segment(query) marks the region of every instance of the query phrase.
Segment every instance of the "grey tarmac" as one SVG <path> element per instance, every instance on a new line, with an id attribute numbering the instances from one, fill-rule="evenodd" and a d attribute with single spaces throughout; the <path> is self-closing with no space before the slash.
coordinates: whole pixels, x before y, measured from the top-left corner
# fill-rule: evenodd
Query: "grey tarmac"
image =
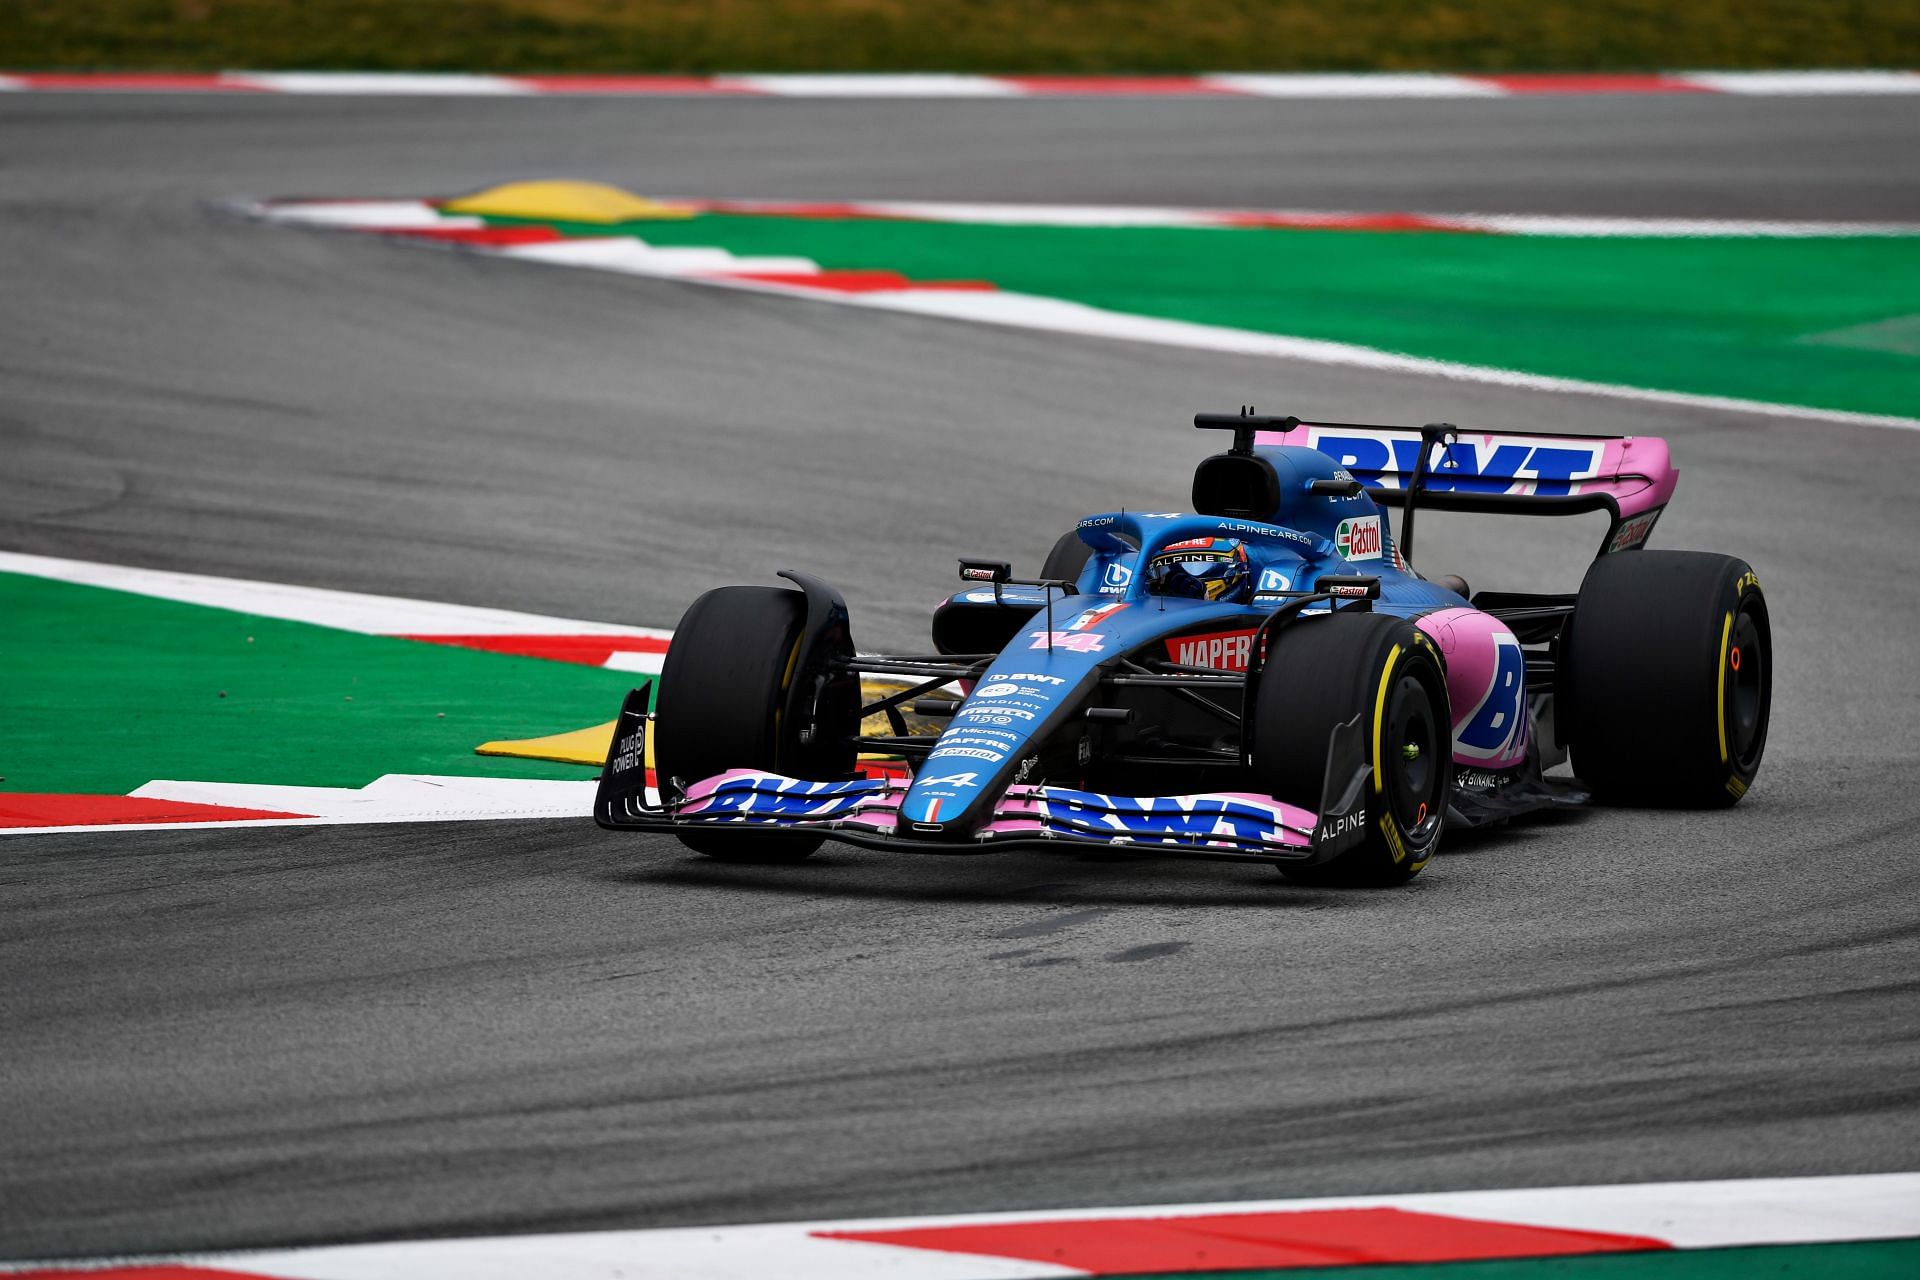
<path id="1" fill-rule="evenodd" d="M 1769 759 L 1745 804 L 1718 815 L 1600 810 L 1462 839 L 1402 892 L 1293 889 L 1263 868 L 829 852 L 793 869 L 722 867 L 663 842 L 562 822 L 129 833 L 0 839 L 0 1258 L 555 1229 L 1913 1168 L 1920 1141 L 1920 891 L 1912 874 L 1920 728 L 1911 550 L 1920 531 L 1920 434 L 1440 382 L 1409 376 L 1033 335 L 433 252 L 231 220 L 205 202 L 240 195 L 420 195 L 539 175 L 601 178 L 651 193 L 1878 219 L 1920 217 L 1911 146 L 1920 104 L 1902 100 L 1566 99 L 1492 103 L 796 103 L 471 102 L 74 96 L 0 100 L 0 548 L 669 626 L 700 589 L 802 566 L 844 584 L 863 645 L 916 645 L 961 553 L 1028 566 L 1083 511 L 1184 503 L 1191 464 L 1216 444 L 1185 425 L 1196 408 L 1667 435 L 1683 478 L 1655 545 L 1733 551 L 1754 563 L 1776 612 L 1779 678 Z M 1595 525 L 1423 520 L 1422 566 L 1491 586 L 1573 584 Z"/>

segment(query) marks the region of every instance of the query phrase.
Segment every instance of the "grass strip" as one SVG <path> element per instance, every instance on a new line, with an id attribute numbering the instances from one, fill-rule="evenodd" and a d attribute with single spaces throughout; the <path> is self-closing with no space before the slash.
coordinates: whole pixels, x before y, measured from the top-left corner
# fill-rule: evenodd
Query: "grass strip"
<path id="1" fill-rule="evenodd" d="M 1275 70 L 1622 71 L 1680 68 L 1906 67 L 1920 64 L 1920 8 L 1905 0 L 1688 0 L 1304 0 L 642 0 L 18 0 L 0 6 L 0 60 L 15 68 L 464 70 L 513 72 L 928 71 L 1095 73 Z"/>

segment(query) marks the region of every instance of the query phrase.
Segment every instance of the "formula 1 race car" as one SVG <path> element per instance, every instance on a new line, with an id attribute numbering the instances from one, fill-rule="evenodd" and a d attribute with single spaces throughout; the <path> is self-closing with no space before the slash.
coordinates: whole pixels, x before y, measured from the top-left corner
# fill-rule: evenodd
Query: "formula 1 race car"
<path id="1" fill-rule="evenodd" d="M 830 839 L 879 849 L 949 854 L 1013 848 L 1266 862 L 1304 882 L 1390 884 L 1408 881 L 1433 857 L 1443 832 L 1583 802 L 1706 808 L 1735 804 L 1751 785 L 1767 740 L 1772 650 L 1766 600 L 1749 565 L 1727 555 L 1642 549 L 1677 482 L 1666 442 L 1655 438 L 1471 433 L 1443 423 L 1419 428 L 1306 422 L 1245 412 L 1195 417 L 1197 428 L 1231 430 L 1233 447 L 1198 464 L 1191 493 L 1196 514 L 1116 512 L 1087 516 L 1055 546 L 1038 579 L 1016 579 L 1007 563 L 961 559 L 962 589 L 934 611 L 931 654 L 860 654 L 841 595 L 816 577 L 781 571 L 799 589 L 723 586 L 696 599 L 674 634 L 657 687 L 627 697 L 597 794 L 596 819 L 605 828 L 670 833 L 698 852 L 734 861 L 795 861 Z M 1577 594 L 1468 593 L 1460 579 L 1428 581 L 1411 568 L 1415 512 L 1423 508 L 1542 515 L 1606 511 L 1610 529 Z M 902 686 L 863 705 L 863 676 L 891 677 Z M 907 714 L 941 726 L 932 734 L 908 733 Z M 1395 538 L 1379 503 L 1403 509 Z M 881 756 L 902 762 L 889 773 L 862 764 Z M 1578 779 L 1548 774 L 1569 757 Z"/>

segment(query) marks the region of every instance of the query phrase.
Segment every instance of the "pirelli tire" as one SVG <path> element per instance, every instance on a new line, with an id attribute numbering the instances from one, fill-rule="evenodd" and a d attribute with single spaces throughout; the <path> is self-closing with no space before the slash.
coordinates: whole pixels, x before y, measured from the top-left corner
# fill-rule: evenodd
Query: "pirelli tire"
<path id="1" fill-rule="evenodd" d="M 808 674 L 796 670 L 806 618 L 805 598 L 798 591 L 754 586 L 729 586 L 708 591 L 695 600 L 677 626 L 661 670 L 653 730 L 655 769 L 664 789 L 673 778 L 689 784 L 734 768 L 754 768 L 796 777 L 827 779 L 851 775 L 855 767 L 854 746 L 805 745 L 784 714 L 789 689 Z M 683 844 L 700 853 L 728 862 L 795 862 L 813 853 L 824 841 L 817 835 L 714 830 L 678 834 Z"/>
<path id="2" fill-rule="evenodd" d="M 1319 866 L 1281 869 L 1288 878 L 1300 883 L 1387 886 L 1406 883 L 1421 871 L 1436 852 L 1452 792 L 1451 721 L 1444 667 L 1430 639 L 1407 620 L 1389 615 L 1342 610 L 1326 616 L 1305 616 L 1279 630 L 1270 641 L 1256 695 L 1251 756 L 1257 788 L 1318 814 L 1327 782 L 1327 762 L 1334 729 L 1358 718 L 1364 759 L 1372 771 L 1364 795 L 1365 814 L 1360 841 Z"/>
<path id="3" fill-rule="evenodd" d="M 1768 605 L 1756 576 L 1745 560 L 1713 553 L 1643 550 L 1604 555 L 1590 567 L 1558 649 L 1558 733 L 1570 746 L 1573 769 L 1603 804 L 1716 809 L 1737 803 L 1751 786 L 1762 760 L 1770 715 L 1772 656 Z"/>

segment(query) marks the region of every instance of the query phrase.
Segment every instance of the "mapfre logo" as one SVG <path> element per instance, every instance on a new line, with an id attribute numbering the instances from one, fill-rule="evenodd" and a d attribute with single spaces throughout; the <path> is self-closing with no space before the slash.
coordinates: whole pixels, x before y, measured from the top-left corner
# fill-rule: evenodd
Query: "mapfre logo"
<path id="1" fill-rule="evenodd" d="M 1170 658 L 1177 664 L 1243 673 L 1248 669 L 1254 630 L 1243 630 L 1182 637 L 1166 641 Z"/>
<path id="2" fill-rule="evenodd" d="M 1337 527 L 1334 540 L 1337 553 L 1347 560 L 1377 559 L 1382 557 L 1382 527 L 1380 517 L 1376 515 L 1343 520 Z"/>

